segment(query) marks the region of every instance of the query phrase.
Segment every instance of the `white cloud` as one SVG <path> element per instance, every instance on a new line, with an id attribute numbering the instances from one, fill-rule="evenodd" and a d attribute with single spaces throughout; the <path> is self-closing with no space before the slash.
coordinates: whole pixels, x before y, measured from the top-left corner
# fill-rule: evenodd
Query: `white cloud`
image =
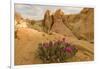
<path id="1" fill-rule="evenodd" d="M 51 12 L 54 12 L 58 9 L 62 9 L 66 15 L 67 14 L 79 13 L 83 8 L 73 7 L 59 6 L 50 6 L 38 5 L 34 5 L 30 4 L 32 5 L 28 4 L 15 4 L 15 11 L 21 13 L 23 17 L 28 18 L 35 19 L 36 20 L 43 19 L 43 16 L 45 12 L 47 9 L 51 10 Z"/>

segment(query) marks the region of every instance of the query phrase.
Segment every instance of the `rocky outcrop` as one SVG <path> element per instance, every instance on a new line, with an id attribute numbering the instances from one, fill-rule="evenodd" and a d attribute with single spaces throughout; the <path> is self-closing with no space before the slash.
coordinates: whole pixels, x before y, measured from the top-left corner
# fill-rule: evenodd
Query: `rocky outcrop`
<path id="1" fill-rule="evenodd" d="M 51 30 L 51 31 L 64 35 L 64 36 L 76 38 L 73 34 L 69 29 L 70 28 L 68 28 L 64 25 L 63 20 L 64 12 L 59 9 L 59 10 L 56 11 L 53 16 L 53 24 Z"/>
<path id="2" fill-rule="evenodd" d="M 15 25 L 14 23 L 15 27 L 15 31 L 16 30 L 19 28 L 24 28 L 28 27 L 27 24 L 27 23 L 23 18 L 21 15 L 22 14 L 16 13 L 15 14 Z"/>
<path id="3" fill-rule="evenodd" d="M 94 9 L 92 8 L 84 8 L 81 12 L 77 14 L 73 14 L 65 15 L 64 12 L 60 9 L 58 9 L 55 13 L 51 14 L 50 11 L 51 10 L 47 10 L 44 16 L 44 19 L 40 22 L 42 22 L 42 28 L 44 32 L 49 33 L 51 31 L 61 34 L 68 37 L 73 37 L 78 39 L 81 40 L 81 39 L 84 40 L 88 41 L 93 43 L 94 41 Z M 37 21 L 33 22 L 34 21 L 30 22 L 24 21 L 24 20 L 20 14 L 19 13 L 15 13 L 15 28 L 23 27 L 27 27 L 28 25 L 28 27 L 32 26 L 33 29 L 33 25 L 32 24 L 34 24 L 35 22 Z M 31 24 L 29 23 L 33 23 Z"/>
<path id="4" fill-rule="evenodd" d="M 20 14 L 16 12 L 15 11 L 14 19 L 18 22 L 16 23 L 20 23 L 20 19 L 21 21 L 23 19 L 21 15 L 22 14 Z"/>
<path id="5" fill-rule="evenodd" d="M 65 12 L 61 11 L 61 9 L 58 9 L 54 14 L 50 15 L 50 11 L 48 9 L 46 12 L 44 16 L 43 24 L 43 28 L 44 32 L 49 33 L 50 31 L 55 32 L 61 34 L 65 36 L 76 38 L 70 30 L 70 29 L 65 26 L 63 22 L 63 19 L 64 13 Z"/>
<path id="6" fill-rule="evenodd" d="M 94 20 L 93 16 L 94 18 L 94 13 L 93 8 L 84 8 L 81 12 L 77 14 L 73 14 L 65 15 L 63 11 L 60 9 L 57 10 L 54 14 L 50 15 L 50 11 L 48 9 L 46 12 L 44 17 L 43 26 L 43 30 L 47 32 L 51 31 L 64 35 L 68 37 L 72 37 L 80 39 L 86 40 L 90 42 L 95 42 L 93 41 L 94 37 Z"/>
<path id="7" fill-rule="evenodd" d="M 79 14 L 67 15 L 66 15 L 63 17 L 64 21 L 64 23 L 73 33 L 78 39 L 81 39 L 86 40 L 90 42 L 95 42 L 93 41 L 94 37 L 94 12 L 93 8 L 84 8 Z"/>
<path id="8" fill-rule="evenodd" d="M 51 17 L 50 12 L 51 11 L 47 10 L 44 16 L 43 25 L 43 30 L 48 33 L 50 30 L 53 23 L 52 20 L 52 15 Z"/>

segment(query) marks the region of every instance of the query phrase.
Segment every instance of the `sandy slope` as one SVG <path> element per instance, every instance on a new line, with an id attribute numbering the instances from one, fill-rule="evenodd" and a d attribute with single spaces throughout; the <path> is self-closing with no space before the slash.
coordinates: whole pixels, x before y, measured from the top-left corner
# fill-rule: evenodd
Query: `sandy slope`
<path id="1" fill-rule="evenodd" d="M 42 63 L 40 61 L 38 62 L 39 61 L 35 58 L 34 57 L 34 53 L 38 46 L 38 42 L 39 43 L 50 40 L 56 39 L 60 37 L 61 36 L 54 36 L 53 38 L 53 35 L 48 35 L 42 32 L 39 32 L 33 29 L 26 28 L 23 28 L 19 29 L 17 33 L 18 39 L 15 40 L 15 64 L 27 64 L 38 63 Z"/>
<path id="2" fill-rule="evenodd" d="M 36 30 L 28 28 L 19 28 L 16 34 L 17 36 L 17 38 L 15 40 L 15 65 L 29 64 L 33 64 L 42 63 L 42 61 L 35 57 L 36 50 L 38 46 L 38 43 L 45 42 L 47 42 L 49 40 L 55 40 L 63 38 L 65 36 L 63 36 L 59 34 L 54 33 L 51 35 L 45 34 L 47 33 L 39 32 Z M 89 60 L 93 60 L 93 44 L 91 44 L 88 42 L 82 40 L 78 40 L 70 37 L 65 37 L 69 40 L 66 40 L 70 43 L 73 44 L 78 48 L 80 49 L 78 53 L 77 53 L 75 57 L 73 57 L 73 61 L 80 61 Z"/>

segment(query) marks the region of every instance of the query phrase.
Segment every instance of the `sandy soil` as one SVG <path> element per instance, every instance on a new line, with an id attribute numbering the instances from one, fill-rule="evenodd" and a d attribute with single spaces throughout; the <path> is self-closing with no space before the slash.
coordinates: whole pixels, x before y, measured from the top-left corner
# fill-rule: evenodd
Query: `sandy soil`
<path id="1" fill-rule="evenodd" d="M 36 30 L 28 28 L 19 28 L 16 34 L 17 36 L 17 38 L 15 40 L 15 65 L 32 64 L 39 64 L 43 62 L 39 59 L 35 57 L 36 55 L 36 51 L 38 47 L 38 43 L 50 41 L 48 40 L 55 40 L 65 37 L 63 36 L 59 34 L 53 33 L 51 34 L 53 35 L 49 35 L 43 32 L 39 32 Z M 79 48 L 79 52 L 77 53 L 75 57 L 73 57 L 73 61 L 76 61 L 77 58 L 77 61 L 80 61 L 93 60 L 93 44 L 91 44 L 88 42 L 82 40 L 78 40 L 70 37 L 66 37 L 68 39 L 68 43 L 69 42 L 73 44 L 78 48 Z"/>

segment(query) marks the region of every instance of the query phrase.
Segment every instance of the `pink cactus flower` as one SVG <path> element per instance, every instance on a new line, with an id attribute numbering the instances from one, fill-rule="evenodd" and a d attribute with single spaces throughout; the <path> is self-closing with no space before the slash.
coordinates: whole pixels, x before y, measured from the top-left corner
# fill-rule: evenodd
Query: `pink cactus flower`
<path id="1" fill-rule="evenodd" d="M 61 39 L 65 42 L 66 39 L 65 38 Z"/>
<path id="2" fill-rule="evenodd" d="M 66 51 L 70 53 L 72 52 L 72 48 L 70 47 L 68 47 L 64 49 L 66 50 Z"/>
<path id="3" fill-rule="evenodd" d="M 47 48 L 49 47 L 48 43 L 43 43 L 43 45 L 46 49 Z"/>

